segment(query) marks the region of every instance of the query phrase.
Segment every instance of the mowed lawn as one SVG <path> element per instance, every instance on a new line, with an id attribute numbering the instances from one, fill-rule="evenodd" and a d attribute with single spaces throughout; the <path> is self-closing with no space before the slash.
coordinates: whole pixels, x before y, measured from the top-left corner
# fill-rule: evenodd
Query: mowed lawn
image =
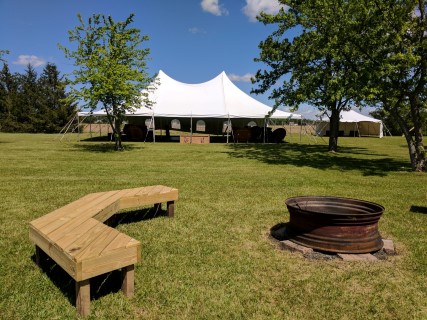
<path id="1" fill-rule="evenodd" d="M 53 264 L 42 270 L 34 263 L 34 247 L 28 237 L 28 225 L 30 221 L 89 193 L 159 184 L 178 188 L 180 197 L 175 207 L 175 219 L 160 217 L 151 219 L 125 218 L 116 228 L 142 242 L 142 262 L 135 266 L 135 296 L 129 300 L 121 293 L 116 272 L 93 281 L 90 319 L 427 319 L 427 175 L 410 172 L 407 147 L 403 137 L 369 138 L 339 138 L 340 153 L 326 153 L 326 139 L 294 136 L 281 144 L 229 144 L 185 145 L 177 143 L 125 143 L 126 152 L 114 152 L 110 143 L 103 141 L 56 140 L 54 135 L 2 134 L 0 139 L 0 319 L 72 319 L 77 317 L 74 302 L 74 281 Z M 281 251 L 269 237 L 270 228 L 289 219 L 284 202 L 288 197 L 300 195 L 325 195 L 351 197 L 376 202 L 386 208 L 378 226 L 383 237 L 394 241 L 398 255 L 379 262 L 316 261 L 305 259 L 301 254 Z"/>

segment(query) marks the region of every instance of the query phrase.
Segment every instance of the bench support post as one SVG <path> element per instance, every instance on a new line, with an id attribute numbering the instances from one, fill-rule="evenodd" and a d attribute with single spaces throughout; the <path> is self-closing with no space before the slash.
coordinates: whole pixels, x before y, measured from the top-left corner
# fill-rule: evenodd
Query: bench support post
<path id="1" fill-rule="evenodd" d="M 167 216 L 170 217 L 174 217 L 174 201 L 168 201 L 167 204 Z"/>
<path id="2" fill-rule="evenodd" d="M 121 288 L 124 295 L 129 298 L 133 297 L 134 293 L 134 273 L 135 275 L 134 269 L 134 265 L 129 265 L 129 266 L 122 268 L 122 286 Z"/>
<path id="3" fill-rule="evenodd" d="M 81 316 L 85 316 L 89 315 L 90 311 L 90 280 L 88 279 L 86 280 L 80 281 L 76 281 L 76 305 L 77 311 Z"/>
<path id="4" fill-rule="evenodd" d="M 41 259 L 42 251 L 39 246 L 36 245 L 35 248 L 35 259 L 36 263 L 40 268 L 41 266 Z"/>

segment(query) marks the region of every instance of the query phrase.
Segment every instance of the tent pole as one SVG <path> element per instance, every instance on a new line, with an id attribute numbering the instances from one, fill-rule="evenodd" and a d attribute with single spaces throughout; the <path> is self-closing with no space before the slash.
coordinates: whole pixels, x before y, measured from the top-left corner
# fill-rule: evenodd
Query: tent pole
<path id="1" fill-rule="evenodd" d="M 152 125 L 153 139 L 153 143 L 157 142 L 155 140 L 155 121 L 154 114 L 153 112 L 152 119 Z"/>
<path id="2" fill-rule="evenodd" d="M 78 142 L 80 142 L 80 122 L 78 112 L 77 115 L 77 123 L 78 137 Z"/>
<path id="3" fill-rule="evenodd" d="M 226 142 L 228 145 L 229 141 L 229 132 L 230 122 L 230 118 L 228 114 L 228 119 L 226 129 L 226 137 L 227 137 Z"/>
<path id="4" fill-rule="evenodd" d="M 190 144 L 192 144 L 193 127 L 193 119 L 192 114 L 191 112 L 190 123 Z"/>
<path id="5" fill-rule="evenodd" d="M 301 116 L 300 123 L 300 144 L 302 141 L 302 129 L 303 123 L 303 119 Z"/>

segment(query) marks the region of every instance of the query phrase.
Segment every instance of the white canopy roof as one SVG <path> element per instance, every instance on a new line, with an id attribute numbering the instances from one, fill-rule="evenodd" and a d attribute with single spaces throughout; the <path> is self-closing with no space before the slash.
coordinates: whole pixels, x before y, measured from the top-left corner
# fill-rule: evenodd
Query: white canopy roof
<path id="1" fill-rule="evenodd" d="M 376 119 L 372 117 L 366 116 L 357 112 L 353 110 L 348 110 L 350 111 L 341 111 L 340 114 L 340 123 L 348 123 L 363 122 L 367 122 L 382 123 L 382 121 L 378 119 Z M 329 116 L 325 116 L 325 117 L 320 116 L 320 120 L 325 122 L 329 122 Z"/>
<path id="2" fill-rule="evenodd" d="M 382 121 L 359 113 L 353 110 L 348 110 L 350 111 L 341 111 L 340 118 L 340 122 L 363 122 L 365 121 L 370 122 L 381 123 Z"/>
<path id="3" fill-rule="evenodd" d="M 232 83 L 225 73 L 221 72 L 218 76 L 206 82 L 195 84 L 184 83 L 173 79 L 160 70 L 158 74 L 158 83 L 157 87 L 153 92 L 149 92 L 149 100 L 154 102 L 152 109 L 144 107 L 139 108 L 133 112 L 128 114 L 128 116 L 147 116 L 177 118 L 222 118 L 226 119 L 231 118 L 250 118 L 257 119 L 264 118 L 268 113 L 272 111 L 272 108 L 258 101 L 245 93 Z M 277 109 L 270 117 L 276 119 L 301 119 L 302 115 L 285 112 Z M 102 110 L 101 112 L 93 112 L 99 115 L 103 114 Z"/>
<path id="4" fill-rule="evenodd" d="M 354 136 L 356 131 L 362 136 L 374 136 L 383 137 L 383 124 L 381 120 L 377 119 L 367 116 L 361 114 L 353 110 L 348 111 L 341 111 L 340 116 L 340 123 L 339 130 L 343 131 L 344 135 Z M 324 117 L 320 117 L 320 122 L 316 128 L 316 132 L 320 135 L 326 134 L 329 129 L 329 125 L 330 119 L 326 116 Z M 321 124 L 326 122 L 326 125 Z"/>

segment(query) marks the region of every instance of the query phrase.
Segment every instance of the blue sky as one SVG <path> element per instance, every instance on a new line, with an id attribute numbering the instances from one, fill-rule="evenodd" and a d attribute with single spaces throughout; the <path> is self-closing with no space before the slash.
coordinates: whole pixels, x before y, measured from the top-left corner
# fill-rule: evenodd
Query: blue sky
<path id="1" fill-rule="evenodd" d="M 55 63 L 62 74 L 70 73 L 73 69 L 72 61 L 66 59 L 58 47 L 58 43 L 70 48 L 67 31 L 72 29 L 79 24 L 77 13 L 81 14 L 85 20 L 94 13 L 99 13 L 112 16 L 115 21 L 123 21 L 131 13 L 135 13 L 135 20 L 132 26 L 140 29 L 141 33 L 151 38 L 145 45 L 150 48 L 149 73 L 153 74 L 161 70 L 178 81 L 189 83 L 198 83 L 207 81 L 224 71 L 239 88 L 249 94 L 253 86 L 249 79 L 259 69 L 263 69 L 266 65 L 252 61 L 259 56 L 258 44 L 274 31 L 274 26 L 266 26 L 256 21 L 255 16 L 261 11 L 275 13 L 279 8 L 278 0 L 54 0 L 0 0 L 0 49 L 10 50 L 10 54 L 4 56 L 12 72 L 23 72 L 30 62 L 40 74 L 47 62 Z M 298 112 L 309 118 L 317 113 L 310 108 L 302 107 Z M 256 99 L 270 106 L 274 103 L 265 95 L 251 95 Z"/>

